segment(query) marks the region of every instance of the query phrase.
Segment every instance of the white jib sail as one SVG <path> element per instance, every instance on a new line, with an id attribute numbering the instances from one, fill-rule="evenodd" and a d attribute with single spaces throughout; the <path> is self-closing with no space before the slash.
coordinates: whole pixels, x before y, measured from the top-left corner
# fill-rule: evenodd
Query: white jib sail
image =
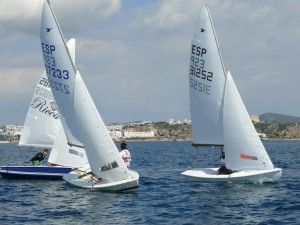
<path id="1" fill-rule="evenodd" d="M 224 67 L 210 15 L 207 7 L 203 7 L 200 14 L 200 18 L 193 36 L 191 50 L 189 70 L 190 107 L 192 124 L 193 142 L 194 145 L 223 145 L 223 128 L 222 103 L 225 80 L 225 76 Z"/>
<path id="2" fill-rule="evenodd" d="M 227 77 L 225 90 L 223 114 L 224 118 L 224 138 L 226 166 L 230 169 L 239 171 L 244 170 L 254 170 L 273 169 L 274 167 L 258 135 L 247 111 L 229 71 Z"/>
<path id="3" fill-rule="evenodd" d="M 25 121 L 19 142 L 19 146 L 28 146 L 46 148 L 51 148 L 57 135 L 59 128 L 61 125 L 55 101 L 50 88 L 49 87 L 48 79 L 46 73 L 44 72 L 38 82 L 35 90 L 33 96 Z"/>
<path id="4" fill-rule="evenodd" d="M 117 148 L 110 135 L 84 83 L 78 70 L 77 72 L 76 77 L 76 83 L 74 93 L 74 99 L 76 115 L 78 116 L 78 120 L 79 126 L 82 132 L 82 137 L 84 141 L 84 146 L 86 150 L 87 156 L 93 173 L 102 178 L 109 181 L 115 181 L 125 179 L 129 176 L 129 172 L 124 162 L 119 153 Z"/>
<path id="5" fill-rule="evenodd" d="M 41 44 L 44 60 L 47 76 L 56 102 L 59 106 L 59 113 L 61 121 L 69 143 L 72 145 L 83 146 L 82 141 L 80 138 L 78 126 L 73 121 L 75 120 L 76 116 L 73 109 L 74 105 L 73 98 L 73 92 L 70 90 L 74 90 L 76 68 L 72 61 L 72 57 L 68 50 L 59 28 L 56 23 L 56 20 L 52 12 L 48 2 L 47 1 L 44 5 L 40 32 Z"/>
<path id="6" fill-rule="evenodd" d="M 48 67 L 47 61 L 47 56 L 52 57 L 56 65 L 52 65 L 51 70 L 47 70 L 47 74 L 50 81 L 51 88 L 57 103 L 60 111 L 60 115 L 64 115 L 64 119 L 72 131 L 76 129 L 76 137 L 83 141 L 88 159 L 93 173 L 108 181 L 115 181 L 125 179 L 129 176 L 129 172 L 107 130 L 98 112 L 78 71 L 75 73 L 75 66 L 70 64 L 71 60 L 68 52 L 65 47 L 63 37 L 58 24 L 48 2 L 44 4 L 41 28 L 41 36 L 42 48 L 46 67 Z M 58 76 L 57 71 L 61 72 Z M 55 73 L 51 73 L 52 69 Z M 76 79 L 76 86 L 74 83 Z"/>
<path id="7" fill-rule="evenodd" d="M 67 139 L 63 129 L 61 125 L 61 128 L 58 133 L 54 143 L 52 147 L 51 152 L 48 159 L 48 162 L 55 165 L 65 166 L 75 168 L 84 167 L 88 165 L 88 161 L 85 150 L 84 148 L 79 148 L 74 146 L 70 147 L 67 143 Z"/>

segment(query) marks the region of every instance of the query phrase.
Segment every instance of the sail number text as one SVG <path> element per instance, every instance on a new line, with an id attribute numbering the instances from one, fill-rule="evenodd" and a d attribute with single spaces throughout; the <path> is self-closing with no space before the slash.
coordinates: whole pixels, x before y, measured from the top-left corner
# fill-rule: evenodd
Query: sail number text
<path id="1" fill-rule="evenodd" d="M 65 94 L 70 94 L 69 89 L 69 85 L 61 83 L 59 80 L 63 79 L 66 80 L 70 78 L 69 73 L 69 71 L 65 69 L 57 68 L 57 66 L 55 56 L 54 52 L 55 54 L 56 49 L 55 45 L 51 45 L 43 43 L 41 43 L 42 50 L 43 54 L 46 72 L 48 77 L 49 83 L 52 88 L 52 89 L 56 90 Z M 52 76 L 54 79 L 53 81 L 51 78 Z"/>
<path id="2" fill-rule="evenodd" d="M 209 71 L 205 69 L 205 61 L 203 57 L 207 54 L 207 49 L 192 44 L 191 52 L 190 65 L 189 71 L 190 77 L 190 87 L 200 92 L 202 92 L 206 94 L 210 94 L 211 88 L 211 86 L 204 83 L 211 82 L 213 79 L 213 72 Z"/>

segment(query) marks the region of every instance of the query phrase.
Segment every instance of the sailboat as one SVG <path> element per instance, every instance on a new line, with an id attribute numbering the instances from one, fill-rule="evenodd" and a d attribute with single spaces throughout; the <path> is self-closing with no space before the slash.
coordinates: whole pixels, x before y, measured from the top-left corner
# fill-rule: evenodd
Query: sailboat
<path id="1" fill-rule="evenodd" d="M 68 174 L 64 175 L 63 179 L 69 183 L 78 187 L 98 189 L 105 191 L 122 191 L 134 189 L 138 187 L 139 174 L 133 170 L 129 170 L 122 159 L 115 144 L 112 139 L 96 107 L 76 66 L 72 61 L 62 33 L 50 4 L 49 0 L 44 3 L 41 23 L 40 38 L 48 78 L 61 118 L 62 124 L 66 133 L 69 145 L 81 147 L 85 148 L 90 167 L 74 170 Z M 46 62 L 48 57 L 52 58 L 54 63 Z"/>
<path id="2" fill-rule="evenodd" d="M 189 76 L 191 117 L 192 121 L 193 143 L 194 146 L 202 146 L 223 147 L 225 152 L 225 162 L 228 173 L 222 174 L 219 167 L 211 168 L 192 168 L 185 171 L 181 174 L 188 180 L 197 181 L 213 181 L 232 182 L 230 181 L 261 183 L 278 181 L 282 174 L 282 169 L 275 168 L 256 131 L 237 89 L 230 72 L 226 72 L 222 58 L 208 7 L 206 5 L 201 11 L 200 18 L 195 31 L 192 42 Z"/>
<path id="3" fill-rule="evenodd" d="M 88 161 L 84 149 L 69 146 L 63 129 L 52 93 L 51 89 L 50 89 L 46 72 L 44 72 L 40 78 L 35 89 L 31 103 L 27 113 L 20 140 L 18 145 L 23 147 L 44 148 L 51 149 L 48 160 L 49 165 L 33 166 L 24 165 L 14 166 L 9 165 L 0 167 L 0 175 L 4 178 L 39 179 L 48 179 L 50 180 L 61 179 L 63 175 L 70 172 L 74 168 L 83 167 L 88 165 Z M 68 48 L 71 53 L 73 62 L 75 59 L 75 39 L 71 39 L 67 44 Z"/>

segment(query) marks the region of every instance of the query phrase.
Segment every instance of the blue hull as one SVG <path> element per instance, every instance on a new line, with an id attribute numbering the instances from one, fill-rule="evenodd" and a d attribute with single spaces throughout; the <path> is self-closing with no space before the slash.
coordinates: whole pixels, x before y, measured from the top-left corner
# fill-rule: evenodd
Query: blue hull
<path id="1" fill-rule="evenodd" d="M 40 179 L 53 180 L 57 180 L 62 179 L 62 176 L 68 173 L 73 169 L 69 167 L 62 167 L 42 166 L 1 166 L 0 169 L 0 174 L 3 178 L 22 179 Z"/>

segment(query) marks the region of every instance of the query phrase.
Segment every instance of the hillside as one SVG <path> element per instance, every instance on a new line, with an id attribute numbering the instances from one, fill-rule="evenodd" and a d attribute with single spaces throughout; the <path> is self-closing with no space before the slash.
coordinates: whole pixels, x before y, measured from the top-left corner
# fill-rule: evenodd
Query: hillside
<path id="1" fill-rule="evenodd" d="M 154 131 L 154 137 L 146 137 L 126 138 L 127 140 L 138 141 L 192 141 L 192 125 L 183 123 L 171 124 L 164 122 L 149 122 L 145 123 L 141 121 L 140 122 L 132 123 L 121 124 L 117 123 L 123 128 L 116 128 L 121 132 L 147 132 Z M 253 123 L 255 127 L 257 132 L 265 134 L 267 139 L 280 139 L 285 140 L 296 139 L 300 139 L 300 117 L 291 116 L 287 115 L 272 113 L 267 113 L 257 116 L 253 116 Z M 15 134 L 13 130 L 5 130 L 0 133 L 0 140 L 11 140 L 17 138 L 11 134 Z M 118 138 L 114 138 L 114 140 L 122 140 L 122 137 Z"/>
<path id="2" fill-rule="evenodd" d="M 254 122 L 254 125 L 258 133 L 263 133 L 267 135 L 267 139 L 283 139 L 287 140 L 292 139 L 300 139 L 300 118 L 298 117 L 279 114 L 273 113 L 266 113 L 259 116 L 260 122 Z M 154 123 L 134 125 L 135 126 L 125 126 L 122 131 L 143 131 L 145 132 L 154 131 L 155 135 L 155 138 L 135 138 L 140 141 L 147 140 L 152 140 L 163 141 L 174 140 L 181 141 L 185 140 L 189 141 L 192 140 L 192 134 L 191 125 L 185 124 L 175 124 L 171 125 L 165 122 L 154 122 Z"/>
<path id="3" fill-rule="evenodd" d="M 260 122 L 275 122 L 279 123 L 288 124 L 300 123 L 300 117 L 290 116 L 291 115 L 286 115 L 274 113 L 264 113 L 266 114 L 259 115 L 259 118 Z"/>
<path id="4" fill-rule="evenodd" d="M 137 140 L 147 140 L 168 141 L 168 140 L 175 141 L 188 141 L 192 140 L 192 136 L 191 125 L 185 124 L 175 124 L 171 125 L 165 122 L 153 122 L 155 123 L 145 124 L 141 124 L 133 126 L 124 126 L 123 131 L 139 132 L 143 131 L 144 132 L 154 131 L 155 137 L 156 138 L 137 138 Z"/>

